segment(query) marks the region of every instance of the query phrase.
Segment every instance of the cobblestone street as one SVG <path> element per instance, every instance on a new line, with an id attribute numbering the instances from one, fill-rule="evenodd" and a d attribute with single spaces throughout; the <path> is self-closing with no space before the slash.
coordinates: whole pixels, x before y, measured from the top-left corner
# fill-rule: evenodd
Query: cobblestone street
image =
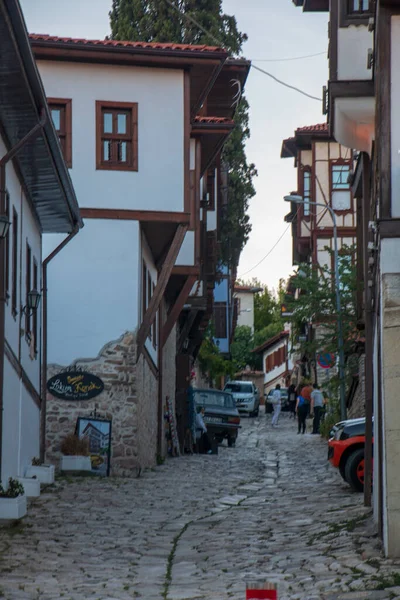
<path id="1" fill-rule="evenodd" d="M 363 506 L 362 495 L 353 493 L 326 460 L 327 446 L 318 436 L 298 435 L 296 425 L 284 414 L 277 429 L 271 430 L 269 418 L 262 413 L 258 419 L 243 419 L 236 448 L 220 447 L 218 456 L 189 456 L 167 460 L 165 464 L 143 473 L 140 478 L 100 480 L 90 478 L 60 479 L 31 506 L 28 515 L 18 527 L 0 530 L 0 596 L 8 599 L 74 599 L 124 600 L 139 598 L 151 600 L 245 599 L 245 581 L 279 581 L 279 600 L 348 600 L 400 598 L 400 565 L 400 561 L 383 560 L 369 513 Z"/>

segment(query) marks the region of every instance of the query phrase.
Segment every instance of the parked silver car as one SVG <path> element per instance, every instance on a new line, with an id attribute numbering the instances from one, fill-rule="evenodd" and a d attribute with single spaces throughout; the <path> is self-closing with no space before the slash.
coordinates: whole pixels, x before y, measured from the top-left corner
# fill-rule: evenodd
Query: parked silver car
<path id="1" fill-rule="evenodd" d="M 242 381 L 231 381 L 225 384 L 224 390 L 232 394 L 239 412 L 246 413 L 250 416 L 258 416 L 260 401 L 258 388 L 250 381 Z"/>

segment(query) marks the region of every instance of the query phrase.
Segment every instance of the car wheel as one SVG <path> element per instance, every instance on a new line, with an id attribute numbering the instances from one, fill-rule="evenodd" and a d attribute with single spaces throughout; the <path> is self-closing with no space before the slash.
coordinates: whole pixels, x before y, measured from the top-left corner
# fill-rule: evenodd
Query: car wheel
<path id="1" fill-rule="evenodd" d="M 354 490 L 358 492 L 362 492 L 364 488 L 364 449 L 360 448 L 352 453 L 347 459 L 344 472 L 345 472 L 345 479 Z"/>
<path id="2" fill-rule="evenodd" d="M 233 436 L 228 436 L 227 440 L 228 444 L 228 447 L 233 447 L 235 446 L 236 438 L 232 437 Z"/>

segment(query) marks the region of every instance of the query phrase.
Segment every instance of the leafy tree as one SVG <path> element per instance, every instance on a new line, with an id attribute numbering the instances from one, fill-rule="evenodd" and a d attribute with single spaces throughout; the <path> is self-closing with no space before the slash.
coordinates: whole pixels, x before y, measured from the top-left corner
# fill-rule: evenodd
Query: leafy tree
<path id="1" fill-rule="evenodd" d="M 243 42 L 247 40 L 247 35 L 239 31 L 235 16 L 224 14 L 222 10 L 222 0 L 171 0 L 176 9 L 164 0 L 113 0 L 110 13 L 111 39 L 168 42 L 216 45 L 216 38 L 234 56 L 239 56 Z M 220 260 L 234 267 L 238 264 L 241 251 L 248 239 L 251 228 L 247 211 L 250 200 L 256 193 L 251 179 L 257 174 L 254 164 L 248 164 L 245 152 L 245 144 L 250 134 L 249 129 L 248 104 L 246 98 L 242 97 L 234 117 L 236 125 L 223 151 L 223 161 L 227 166 L 229 176 L 228 181 L 228 203 L 221 230 Z M 195 22 L 211 34 L 204 32 Z"/>
<path id="2" fill-rule="evenodd" d="M 301 354 L 309 359 L 314 359 L 319 352 L 331 352 L 337 355 L 338 347 L 338 334 L 335 279 L 334 270 L 326 266 L 316 268 L 315 265 L 301 264 L 292 279 L 293 284 L 300 292 L 297 298 L 288 295 L 285 300 L 289 310 L 292 314 L 291 320 L 293 337 L 299 347 Z M 356 296 L 359 285 L 357 281 L 356 264 L 356 251 L 354 246 L 350 247 L 342 247 L 342 252 L 339 258 L 340 291 L 344 350 L 346 365 L 346 377 L 348 382 L 354 370 L 352 356 L 355 352 L 360 333 L 357 328 L 356 319 Z M 299 336 L 305 333 L 306 329 L 312 323 L 314 331 L 317 325 L 319 334 L 298 343 Z M 337 394 L 339 382 L 337 373 L 330 380 L 331 395 Z"/>
<path id="3" fill-rule="evenodd" d="M 254 339 L 252 331 L 249 326 L 238 326 L 235 331 L 234 339 L 231 345 L 231 351 L 232 361 L 236 372 L 237 371 L 243 371 L 248 365 L 253 369 L 257 369 L 259 361 L 257 355 L 253 354 L 252 351 L 254 347 Z"/>
<path id="4" fill-rule="evenodd" d="M 228 375 L 232 376 L 234 372 L 233 362 L 224 359 L 219 350 L 219 349 L 213 341 L 214 334 L 212 325 L 208 326 L 205 336 L 199 351 L 198 358 L 199 365 L 203 375 L 207 377 L 211 386 L 215 384 L 216 380 L 220 377 Z"/>

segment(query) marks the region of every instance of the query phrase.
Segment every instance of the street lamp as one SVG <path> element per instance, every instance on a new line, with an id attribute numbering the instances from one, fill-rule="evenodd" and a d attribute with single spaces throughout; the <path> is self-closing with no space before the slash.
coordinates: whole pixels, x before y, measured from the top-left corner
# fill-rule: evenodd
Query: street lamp
<path id="1" fill-rule="evenodd" d="M 334 265 L 335 281 L 336 305 L 338 328 L 338 344 L 339 366 L 340 398 L 340 405 L 341 419 L 345 420 L 347 416 L 345 393 L 344 366 L 344 350 L 343 335 L 342 316 L 340 292 L 340 279 L 338 254 L 337 229 L 336 216 L 333 209 L 325 204 L 307 200 L 307 204 L 322 207 L 329 211 L 333 222 L 334 250 Z M 302 196 L 293 194 L 293 195 L 284 196 L 284 201 L 291 202 L 298 204 L 305 204 L 304 200 Z"/>
<path id="2" fill-rule="evenodd" d="M 24 313 L 29 316 L 35 312 L 38 309 L 41 297 L 41 294 L 35 289 L 33 289 L 28 292 L 27 297 L 27 302 L 26 306 L 22 307 L 21 312 L 23 315 Z"/>

